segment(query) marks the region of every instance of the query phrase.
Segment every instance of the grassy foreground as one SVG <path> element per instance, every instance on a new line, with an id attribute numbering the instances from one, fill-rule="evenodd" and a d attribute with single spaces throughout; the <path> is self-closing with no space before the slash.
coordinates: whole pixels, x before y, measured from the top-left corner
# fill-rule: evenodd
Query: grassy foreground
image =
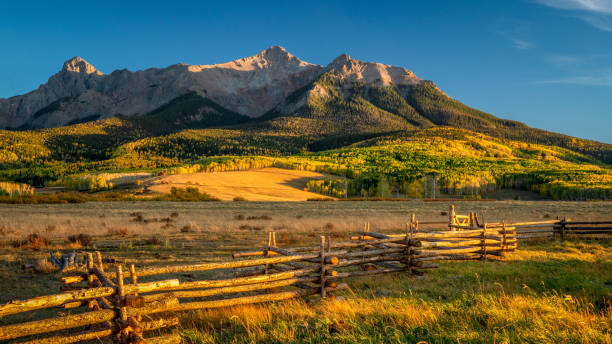
<path id="1" fill-rule="evenodd" d="M 320 343 L 324 342 L 347 343 L 415 343 L 421 341 L 431 343 L 612 343 L 612 290 L 612 253 L 609 243 L 556 242 L 527 245 L 501 262 L 470 262 L 444 263 L 421 280 L 402 275 L 355 279 L 350 282 L 352 290 L 344 294 L 344 300 L 319 302 L 295 301 L 272 305 L 237 307 L 232 309 L 197 312 L 182 318 L 182 333 L 188 343 Z"/>
<path id="2" fill-rule="evenodd" d="M 319 298 L 181 314 L 180 332 L 187 343 L 416 343 L 421 341 L 435 343 L 612 343 L 612 241 L 566 241 L 531 243 L 521 242 L 517 251 L 506 256 L 503 261 L 442 263 L 422 279 L 400 274 L 346 280 L 352 289 L 340 294 L 345 300 L 319 302 Z M 443 221 L 448 217 L 440 213 L 449 206 L 439 202 L 302 202 L 273 203 L 243 202 L 94 202 L 81 204 L 49 205 L 5 205 L 0 211 L 0 302 L 58 293 L 60 273 L 44 270 L 36 264 L 49 256 L 49 252 L 65 252 L 100 250 L 105 255 L 138 265 L 174 265 L 227 260 L 232 252 L 255 249 L 263 246 L 270 230 L 278 231 L 281 247 L 314 245 L 319 235 L 330 235 L 333 240 L 344 240 L 367 221 L 371 222 L 373 230 L 384 232 L 401 227 L 410 213 L 415 212 L 420 221 Z M 456 204 L 458 214 L 476 211 L 491 221 L 497 219 L 510 221 L 568 216 L 576 220 L 601 220 L 609 218 L 608 202 L 544 202 L 507 201 L 503 202 L 462 202 Z M 57 311 L 33 312 L 1 318 L 0 325 L 55 316 Z M 33 232 L 49 240 L 38 245 L 12 245 L 28 237 Z M 82 233 L 90 233 L 92 241 L 87 248 L 69 238 Z M 221 277 L 211 272 L 202 272 L 180 278 L 206 279 Z"/>

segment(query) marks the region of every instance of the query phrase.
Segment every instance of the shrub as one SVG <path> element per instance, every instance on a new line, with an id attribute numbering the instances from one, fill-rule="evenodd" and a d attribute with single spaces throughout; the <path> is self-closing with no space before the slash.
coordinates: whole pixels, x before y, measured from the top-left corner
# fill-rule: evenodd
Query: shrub
<path id="1" fill-rule="evenodd" d="M 68 241 L 72 243 L 77 244 L 77 243 L 83 246 L 89 246 L 93 242 L 93 238 L 89 235 L 87 234 L 81 233 L 77 235 L 71 235 L 68 237 Z"/>
<path id="2" fill-rule="evenodd" d="M 160 227 L 160 228 L 165 230 L 177 228 L 175 226 L 168 222 L 167 223 Z"/>
<path id="3" fill-rule="evenodd" d="M 172 187 L 170 195 L 161 195 L 151 199 L 157 201 L 186 201 L 190 202 L 197 201 L 221 201 L 217 198 L 209 195 L 203 192 L 201 192 L 195 187 L 180 188 Z"/>
<path id="4" fill-rule="evenodd" d="M 269 216 L 267 215 L 264 215 L 260 216 L 249 216 L 245 219 L 248 220 L 269 220 L 273 219 Z"/>
<path id="5" fill-rule="evenodd" d="M 237 196 L 233 198 L 233 200 L 234 202 L 247 201 L 247 199 L 244 199 L 246 198 L 239 196 Z"/>
<path id="6" fill-rule="evenodd" d="M 107 234 L 109 236 L 126 236 L 129 234 L 129 230 L 125 227 L 120 227 L 122 228 L 114 229 L 108 229 Z"/>
<path id="7" fill-rule="evenodd" d="M 50 244 L 50 240 L 36 233 L 29 234 L 24 240 L 17 240 L 12 243 L 13 248 L 29 248 L 35 250 L 40 250 L 46 247 Z"/>
<path id="8" fill-rule="evenodd" d="M 193 226 L 189 225 L 184 225 L 180 230 L 181 233 L 185 233 L 194 232 L 195 230 L 195 228 Z"/>
<path id="9" fill-rule="evenodd" d="M 39 259 L 34 266 L 34 270 L 37 272 L 42 273 L 53 273 L 59 270 L 58 267 L 46 259 Z"/>
<path id="10" fill-rule="evenodd" d="M 162 244 L 163 243 L 161 239 L 157 236 L 153 236 L 149 238 L 144 240 L 143 243 L 145 245 L 149 245 L 158 246 Z"/>

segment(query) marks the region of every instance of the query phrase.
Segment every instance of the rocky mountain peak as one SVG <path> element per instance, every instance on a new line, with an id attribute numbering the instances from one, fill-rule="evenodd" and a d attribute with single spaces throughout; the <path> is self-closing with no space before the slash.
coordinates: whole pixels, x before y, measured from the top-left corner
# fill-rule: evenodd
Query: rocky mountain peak
<path id="1" fill-rule="evenodd" d="M 344 65 L 350 61 L 351 61 L 351 59 L 350 55 L 343 53 L 336 58 L 328 65 L 328 69 L 333 68 L 335 68 Z"/>
<path id="2" fill-rule="evenodd" d="M 325 69 L 331 71 L 342 79 L 353 82 L 357 81 L 369 83 L 373 83 L 383 85 L 398 84 L 414 84 L 422 81 L 415 74 L 405 68 L 397 67 L 379 63 L 361 61 L 353 58 L 346 54 L 342 54 L 332 61 Z"/>
<path id="3" fill-rule="evenodd" d="M 80 57 L 76 56 L 64 62 L 62 69 L 63 72 L 69 72 L 91 74 L 104 75 L 99 71 L 92 65 Z"/>
<path id="4" fill-rule="evenodd" d="M 287 51 L 287 50 L 280 46 L 271 46 L 271 47 L 249 58 L 246 58 L 257 62 L 263 65 L 270 65 L 278 67 L 287 66 L 292 66 L 297 67 L 302 66 L 316 66 L 312 64 L 301 60 Z"/>

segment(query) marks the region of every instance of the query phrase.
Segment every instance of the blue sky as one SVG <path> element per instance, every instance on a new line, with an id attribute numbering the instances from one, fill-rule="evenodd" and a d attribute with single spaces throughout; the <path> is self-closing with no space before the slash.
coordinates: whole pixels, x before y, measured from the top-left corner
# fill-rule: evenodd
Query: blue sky
<path id="1" fill-rule="evenodd" d="M 0 97 L 7 97 L 33 90 L 61 68 L 62 62 L 74 56 L 81 56 L 104 73 L 123 68 L 134 70 L 166 66 L 180 62 L 192 64 L 212 64 L 252 55 L 272 45 L 280 45 L 303 60 L 324 65 L 343 52 L 355 58 L 406 67 L 422 78 L 432 80 L 449 95 L 469 105 L 501 117 L 522 121 L 531 126 L 612 143 L 612 0 L 458 0 L 440 1 L 235 1 L 185 1 L 91 1 L 69 2 L 36 1 L 20 4 L 16 1 L 0 4 Z"/>

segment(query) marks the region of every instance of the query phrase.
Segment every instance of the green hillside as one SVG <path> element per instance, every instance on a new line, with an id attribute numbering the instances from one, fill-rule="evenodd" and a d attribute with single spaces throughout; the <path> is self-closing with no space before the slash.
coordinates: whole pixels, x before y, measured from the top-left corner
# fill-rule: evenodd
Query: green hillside
<path id="1" fill-rule="evenodd" d="M 503 119 L 467 106 L 443 93 L 432 81 L 426 81 L 410 86 L 380 86 L 358 82 L 350 82 L 344 81 L 332 71 L 328 71 L 312 83 L 288 97 L 285 102 L 262 117 L 260 126 L 268 129 L 304 135 L 346 137 L 352 135 L 381 133 L 438 126 L 446 126 L 471 130 L 495 137 L 566 148 L 588 155 L 608 164 L 612 164 L 612 145 L 572 137 L 539 129 L 531 128 L 520 122 Z"/>
<path id="2" fill-rule="evenodd" d="M 575 138 L 528 127 L 521 123 L 502 119 L 469 107 L 447 96 L 429 81 L 410 86 L 385 86 L 344 81 L 332 71 L 328 71 L 309 85 L 297 91 L 261 118 L 251 119 L 226 109 L 215 103 L 192 92 L 177 98 L 149 114 L 133 117 L 120 116 L 58 128 L 23 131 L 0 131 L 0 180 L 17 181 L 39 186 L 73 174 L 103 171 L 148 170 L 163 169 L 205 161 L 219 163 L 214 156 L 270 157 L 263 160 L 295 168 L 314 166 L 320 170 L 350 177 L 351 194 L 370 196 L 380 193 L 381 184 L 397 194 L 406 192 L 409 185 L 414 189 L 428 174 L 437 173 L 441 191 L 459 195 L 481 194 L 502 188 L 515 188 L 535 191 L 559 199 L 610 199 L 610 164 L 612 160 L 612 145 Z"/>

